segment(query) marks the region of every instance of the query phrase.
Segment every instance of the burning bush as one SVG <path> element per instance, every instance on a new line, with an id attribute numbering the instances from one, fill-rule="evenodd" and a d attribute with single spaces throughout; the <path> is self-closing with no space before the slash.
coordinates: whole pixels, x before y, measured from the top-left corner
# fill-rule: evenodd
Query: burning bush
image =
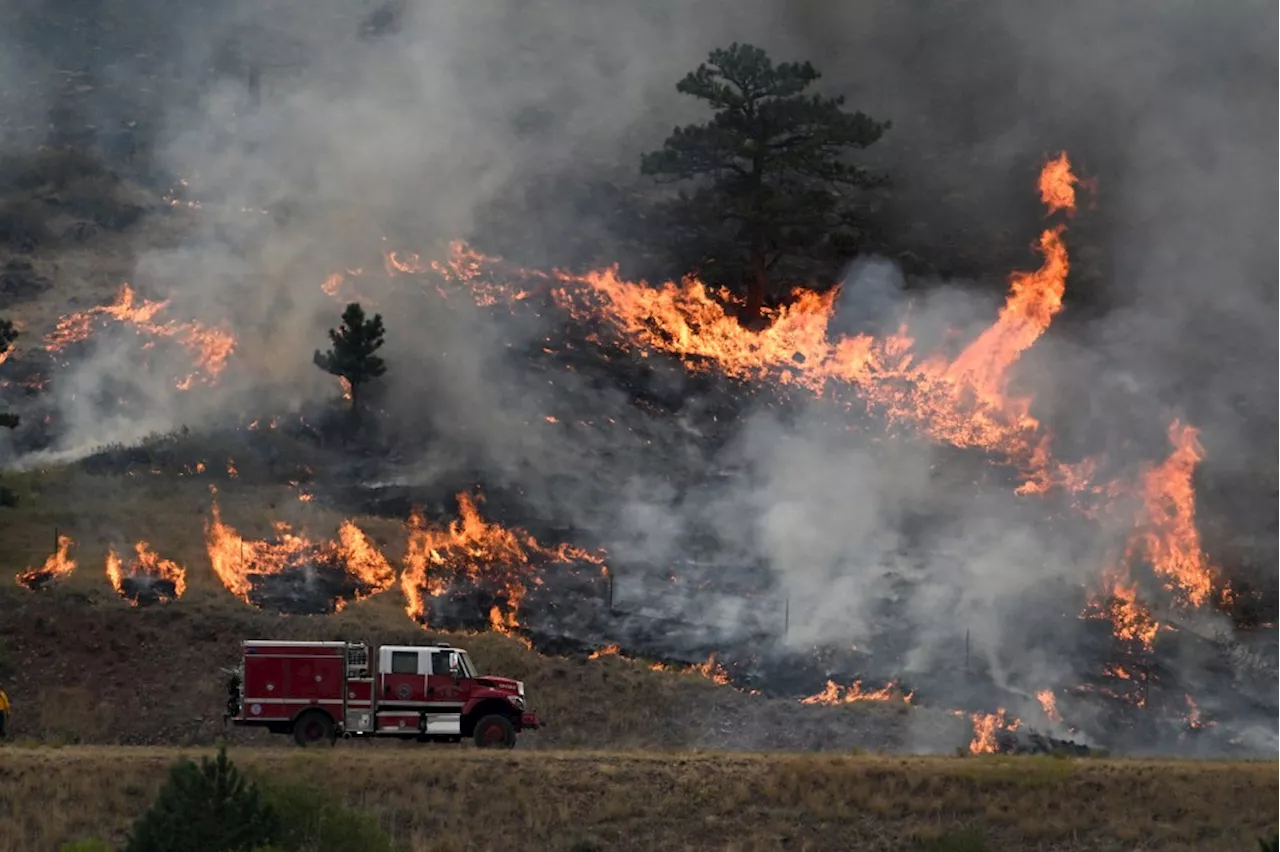
<path id="1" fill-rule="evenodd" d="M 275 541 L 246 540 L 221 520 L 219 507 L 214 503 L 206 530 L 206 545 L 215 572 L 229 591 L 255 607 L 297 614 L 336 612 L 343 609 L 347 601 L 364 598 L 386 590 L 394 584 L 394 572 L 388 561 L 355 524 L 348 520 L 341 524 L 336 541 L 312 541 L 303 534 L 294 533 L 288 524 L 277 521 Z"/>
<path id="2" fill-rule="evenodd" d="M 524 530 L 508 529 L 482 519 L 478 507 L 484 496 L 461 493 L 457 496 L 460 517 L 445 526 L 432 526 L 415 508 L 408 523 L 409 537 L 401 580 L 410 617 L 423 624 L 476 630 L 485 626 L 509 634 L 519 626 L 518 612 L 531 588 L 545 585 L 549 566 L 561 566 L 576 575 L 582 562 L 592 566 L 591 576 L 602 577 L 607 573 L 603 553 L 594 554 L 566 544 L 546 548 Z"/>
<path id="3" fill-rule="evenodd" d="M 186 570 L 170 560 L 163 559 L 143 540 L 134 545 L 135 557 L 125 563 L 113 548 L 109 549 L 106 561 L 106 574 L 116 592 L 135 606 L 175 600 L 184 594 L 186 587 Z"/>
<path id="4" fill-rule="evenodd" d="M 63 535 L 57 535 L 57 550 L 48 557 L 40 567 L 29 569 L 17 575 L 16 580 L 18 584 L 34 591 L 55 585 L 66 579 L 76 569 L 76 562 L 69 557 L 69 552 L 74 543 L 70 537 Z"/>

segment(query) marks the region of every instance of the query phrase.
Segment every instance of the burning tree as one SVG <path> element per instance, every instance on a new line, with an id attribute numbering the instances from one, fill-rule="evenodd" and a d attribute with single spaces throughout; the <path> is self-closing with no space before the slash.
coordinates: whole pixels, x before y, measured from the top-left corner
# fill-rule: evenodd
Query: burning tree
<path id="1" fill-rule="evenodd" d="M 790 261 L 794 272 L 810 272 L 795 261 L 848 254 L 856 238 L 858 214 L 849 191 L 883 183 L 880 177 L 846 162 L 845 153 L 874 144 L 891 125 L 843 110 L 844 98 L 806 93 L 821 76 L 809 62 L 773 64 L 763 49 L 739 43 L 710 52 L 709 59 L 677 84 L 678 91 L 706 101 L 716 112 L 708 123 L 675 128 L 661 150 L 643 156 L 641 173 L 672 181 L 696 181 L 693 193 L 681 193 L 673 206 L 678 229 L 685 234 L 689 259 L 702 276 L 722 282 L 746 280 L 745 322 L 759 318 L 772 272 L 781 272 L 783 261 Z"/>
<path id="2" fill-rule="evenodd" d="M 375 354 L 384 342 L 384 330 L 381 315 L 376 314 L 368 320 L 360 303 L 352 302 L 347 305 L 342 315 L 340 327 L 328 331 L 332 346 L 327 352 L 315 351 L 313 360 L 316 365 L 344 381 L 350 398 L 353 418 L 359 418 L 359 390 L 361 386 L 385 373 L 385 362 Z"/>

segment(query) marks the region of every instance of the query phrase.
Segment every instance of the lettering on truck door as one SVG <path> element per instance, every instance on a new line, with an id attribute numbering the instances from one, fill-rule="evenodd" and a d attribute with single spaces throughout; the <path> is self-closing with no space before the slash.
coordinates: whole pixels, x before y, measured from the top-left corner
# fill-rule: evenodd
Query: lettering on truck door
<path id="1" fill-rule="evenodd" d="M 381 704 L 386 705 L 417 705 L 426 701 L 426 683 L 424 659 L 426 654 L 415 649 L 391 650 L 388 670 L 381 672 Z"/>
<path id="2" fill-rule="evenodd" d="M 457 656 L 455 652 L 437 650 L 431 653 L 431 666 L 427 681 L 427 698 L 434 712 L 460 712 L 469 697 L 469 682 L 463 678 L 463 674 L 458 666 Z"/>

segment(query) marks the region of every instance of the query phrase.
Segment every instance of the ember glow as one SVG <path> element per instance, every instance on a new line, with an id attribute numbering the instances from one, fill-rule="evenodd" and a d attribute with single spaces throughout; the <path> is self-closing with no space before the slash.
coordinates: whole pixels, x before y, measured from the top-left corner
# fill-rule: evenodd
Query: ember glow
<path id="1" fill-rule="evenodd" d="M 214 384 L 224 369 L 236 343 L 234 335 L 224 328 L 209 327 L 197 322 L 158 321 L 157 317 L 167 309 L 169 301 L 137 300 L 135 292 L 127 283 L 122 286 L 116 302 L 62 317 L 44 340 L 46 351 L 59 353 L 71 345 L 88 339 L 96 329 L 112 321 L 130 326 L 141 336 L 148 338 L 173 338 L 191 353 L 194 363 L 194 370 L 176 382 L 178 390 L 188 390 L 196 384 Z M 149 340 L 144 349 L 153 344 Z"/>
<path id="2" fill-rule="evenodd" d="M 216 501 L 211 508 L 211 518 L 206 524 L 206 545 L 214 571 L 229 591 L 246 602 L 254 605 L 255 585 L 270 577 L 297 574 L 313 579 L 320 574 L 329 575 L 336 588 L 349 590 L 351 597 L 358 600 L 386 590 L 394 585 L 394 571 L 388 561 L 359 528 L 348 519 L 339 526 L 337 541 L 312 541 L 302 534 L 296 533 L 284 522 L 275 522 L 276 540 L 247 540 L 222 521 Z M 331 602 L 336 612 L 345 607 L 346 596 L 333 595 Z"/>
<path id="3" fill-rule="evenodd" d="M 162 558 L 143 540 L 134 545 L 135 555 L 126 562 L 112 548 L 108 550 L 106 562 L 106 574 L 116 592 L 136 607 L 142 602 L 171 601 L 181 597 L 186 589 L 186 570 L 174 562 Z"/>
<path id="4" fill-rule="evenodd" d="M 76 567 L 76 562 L 68 556 L 74 543 L 70 537 L 65 535 L 57 535 L 57 548 L 39 567 L 27 569 L 16 576 L 16 582 L 20 585 L 32 590 L 44 588 L 61 582 L 71 575 Z"/>
<path id="5" fill-rule="evenodd" d="M 427 625 L 430 599 L 479 591 L 495 598 L 488 612 L 489 625 L 495 630 L 509 634 L 519 626 L 518 611 L 531 585 L 543 584 L 539 569 L 549 564 L 586 563 L 598 567 L 604 573 L 604 555 L 561 544 L 555 547 L 544 546 L 524 530 L 510 529 L 484 520 L 478 507 L 484 495 L 458 494 L 459 518 L 444 526 L 430 524 L 416 508 L 408 521 L 408 538 L 401 581 L 406 600 L 406 612 L 417 622 Z"/>

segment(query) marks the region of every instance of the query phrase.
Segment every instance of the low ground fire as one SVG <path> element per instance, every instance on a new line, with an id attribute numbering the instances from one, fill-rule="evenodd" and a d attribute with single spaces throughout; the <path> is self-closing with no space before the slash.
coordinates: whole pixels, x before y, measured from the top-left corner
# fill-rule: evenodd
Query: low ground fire
<path id="1" fill-rule="evenodd" d="M 401 580 L 408 616 L 425 625 L 476 628 L 486 625 L 507 634 L 520 627 L 519 610 L 531 587 L 542 586 L 549 568 L 564 569 L 576 575 L 583 569 L 593 578 L 607 575 L 603 553 L 592 553 L 563 543 L 554 547 L 544 546 L 526 532 L 487 522 L 479 512 L 483 494 L 458 493 L 459 518 L 445 525 L 430 524 L 417 509 L 408 521 L 408 540 Z"/>
<path id="2" fill-rule="evenodd" d="M 63 581 L 75 571 L 76 563 L 69 554 L 74 542 L 68 535 L 57 535 L 57 549 L 38 567 L 26 570 L 17 575 L 16 580 L 18 584 L 34 591 L 55 585 Z"/>
<path id="3" fill-rule="evenodd" d="M 109 549 L 106 561 L 106 574 L 115 591 L 134 606 L 177 600 L 186 591 L 186 570 L 170 560 L 161 558 L 144 540 L 134 544 L 134 556 L 122 558 L 113 548 Z"/>
<path id="4" fill-rule="evenodd" d="M 191 371 L 177 377 L 174 386 L 179 390 L 187 390 L 198 384 L 212 384 L 217 381 L 235 348 L 235 336 L 225 328 L 206 326 L 198 322 L 171 320 L 161 321 L 156 318 L 168 309 L 170 301 L 138 300 L 134 289 L 127 283 L 122 286 L 115 302 L 62 317 L 44 340 L 46 351 L 51 354 L 63 352 L 72 346 L 87 340 L 100 328 L 114 321 L 133 330 L 140 337 L 143 350 L 153 348 L 158 340 L 172 339 L 189 352 L 193 362 Z"/>
<path id="5" fill-rule="evenodd" d="M 223 521 L 216 501 L 206 526 L 206 545 L 213 570 L 230 592 L 253 606 L 298 614 L 342 611 L 348 600 L 357 600 L 385 591 L 394 584 L 394 570 L 379 550 L 350 519 L 340 524 L 337 541 L 313 541 L 283 522 L 275 522 L 275 540 L 246 540 Z"/>

